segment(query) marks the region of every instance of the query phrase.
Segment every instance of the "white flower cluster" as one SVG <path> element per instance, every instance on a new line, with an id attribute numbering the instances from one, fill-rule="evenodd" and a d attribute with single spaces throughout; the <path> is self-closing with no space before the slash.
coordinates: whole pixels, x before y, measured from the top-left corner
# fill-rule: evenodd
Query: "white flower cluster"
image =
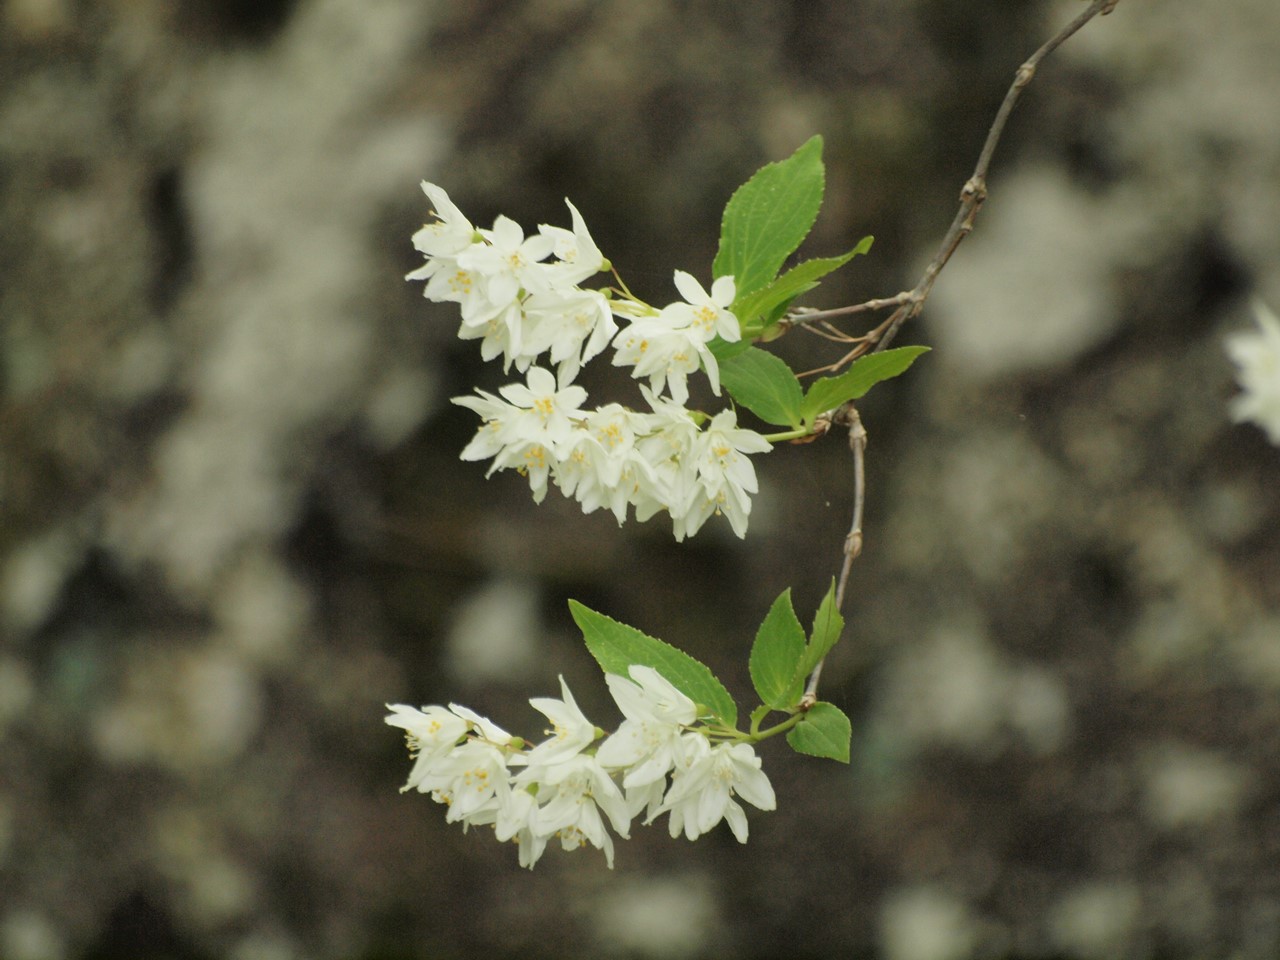
<path id="1" fill-rule="evenodd" d="M 583 715 L 561 677 L 563 699 L 535 698 L 529 702 L 552 723 L 549 739 L 532 747 L 465 707 L 390 705 L 386 723 L 404 729 L 415 764 L 402 791 L 417 790 L 448 806 L 447 822 L 492 826 L 498 839 L 518 843 L 520 864 L 531 869 L 554 838 L 568 851 L 589 843 L 604 851 L 609 867 L 613 866 L 613 843 L 604 821 L 622 838 L 628 838 L 631 820 L 643 813 L 646 825 L 666 813 L 671 835 L 695 839 L 725 819 L 739 842 L 748 840 L 747 818 L 735 795 L 764 811 L 776 808 L 775 793 L 749 742 L 712 741 L 706 728 L 699 726 L 697 705 L 651 667 L 631 666 L 629 678 L 607 674 L 606 682 L 625 719 L 617 731 L 608 736 Z"/>
<path id="2" fill-rule="evenodd" d="M 1228 354 L 1238 367 L 1237 378 L 1243 390 L 1242 394 L 1233 399 L 1231 406 L 1232 415 L 1237 421 L 1249 420 L 1263 428 L 1273 444 L 1280 445 L 1280 319 L 1260 302 L 1255 308 L 1260 332 L 1237 334 L 1228 339 L 1226 346 Z"/>
<path id="3" fill-rule="evenodd" d="M 423 182 L 437 219 L 414 234 L 413 242 L 427 262 L 407 278 L 426 281 L 426 298 L 460 304 L 460 338 L 480 340 L 484 359 L 503 358 L 504 368 L 527 372 L 526 382 L 453 400 L 479 414 L 484 422 L 461 456 L 466 460 L 494 459 L 489 473 L 510 468 L 526 474 L 536 502 L 542 502 L 550 480 L 588 513 L 605 506 L 622 524 L 630 506 L 642 522 L 663 509 L 671 516 L 677 540 L 696 533 L 713 513 L 724 513 L 738 537 L 744 537 L 757 480 L 748 454 L 768 451 L 772 446 L 761 434 L 737 426 L 736 414 L 728 409 L 711 418 L 686 410 L 689 374 L 704 369 L 714 393 L 719 394 L 719 368 L 708 344 L 716 337 L 731 342 L 741 339 L 738 321 L 729 308 L 736 294 L 732 277 L 717 278 L 709 294 L 691 274 L 676 270 L 673 281 L 685 300 L 656 310 L 624 292 L 615 298 L 578 285 L 609 266 L 571 202 L 573 230 L 543 225 L 528 239 L 517 223 L 500 215 L 489 230 L 475 228 L 439 186 Z M 634 378 L 648 378 L 648 389 L 640 387 L 652 412 L 639 414 L 617 403 L 585 411 L 586 390 L 572 384 L 581 367 L 612 344 L 614 366 L 630 367 Z M 545 353 L 556 372 L 534 364 Z M 614 317 L 627 321 L 621 331 Z"/>

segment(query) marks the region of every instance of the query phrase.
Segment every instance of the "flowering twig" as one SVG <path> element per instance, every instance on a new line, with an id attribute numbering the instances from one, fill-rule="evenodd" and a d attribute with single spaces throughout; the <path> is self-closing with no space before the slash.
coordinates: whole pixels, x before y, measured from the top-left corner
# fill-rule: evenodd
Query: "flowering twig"
<path id="1" fill-rule="evenodd" d="M 817 699 L 822 664 L 844 629 L 841 612 L 853 564 L 861 553 L 867 434 L 853 403 L 876 384 L 904 372 L 926 347 L 886 348 L 904 322 L 919 313 L 939 274 L 972 226 L 986 195 L 985 174 L 1011 110 L 1042 58 L 1118 0 L 1092 0 L 1089 9 L 1024 62 L 998 112 L 944 241 L 915 288 L 892 297 L 831 311 L 800 311 L 775 324 L 775 314 L 825 276 L 868 249 L 870 237 L 842 256 L 811 260 L 780 273 L 818 215 L 824 179 L 821 136 L 812 137 L 788 159 L 760 169 L 727 203 L 709 291 L 690 272 L 673 271 L 681 300 L 656 308 L 635 296 L 594 242 L 579 211 L 569 201 L 572 229 L 542 224 L 528 237 L 517 222 L 499 215 L 490 229 L 476 228 L 436 184 L 423 183 L 435 215 L 412 239 L 426 261 L 407 277 L 424 281 L 426 298 L 459 305 L 459 338 L 480 340 L 481 355 L 525 374 L 525 381 L 453 399 L 480 416 L 481 426 L 459 456 L 524 475 L 536 503 L 554 486 L 589 512 L 607 508 L 620 523 L 667 512 L 677 541 L 692 535 L 718 514 L 743 538 L 758 483 L 750 458 L 784 442 L 809 443 L 836 426 L 846 428 L 853 461 L 854 503 L 839 570 L 806 633 L 785 591 L 773 602 L 752 643 L 747 667 L 760 701 L 742 732 L 737 703 L 711 669 L 677 648 L 570 600 L 571 613 L 626 720 L 610 735 L 584 716 L 562 678 L 562 698 L 534 698 L 529 702 L 553 724 L 546 740 L 531 744 L 461 705 L 389 706 L 388 724 L 405 729 L 414 765 L 405 785 L 447 806 L 446 821 L 491 827 L 497 839 L 516 841 L 521 865 L 532 867 L 553 840 L 566 849 L 597 846 L 612 866 L 614 833 L 627 838 L 632 820 L 667 816 L 670 834 L 694 839 L 724 821 L 741 843 L 748 838 L 747 816 L 735 796 L 760 810 L 774 810 L 777 801 L 753 744 L 780 734 L 799 753 L 849 763 L 851 721 L 837 705 Z M 756 346 L 797 325 L 840 345 L 847 355 L 824 370 L 852 369 L 804 386 L 785 361 Z M 611 348 L 613 367 L 630 368 L 650 413 L 615 403 L 589 409 L 587 389 L 573 382 L 583 365 Z M 766 435 L 738 425 L 735 405 L 713 414 L 687 407 L 691 374 L 779 430 Z M 830 319 L 893 307 L 890 317 L 867 334 L 846 334 Z M 580 286 L 583 281 L 608 270 L 617 285 L 603 290 Z M 786 718 L 765 728 L 773 712 Z"/>
<path id="2" fill-rule="evenodd" d="M 893 313 L 877 327 L 856 339 L 856 345 L 836 362 L 816 372 L 834 371 L 867 352 L 882 352 L 890 345 L 904 323 L 919 315 L 940 273 L 959 246 L 972 230 L 979 211 L 987 196 L 987 173 L 1008 119 L 1023 90 L 1033 79 L 1041 61 L 1096 16 L 1109 14 L 1120 0 L 1092 0 L 1088 8 L 1037 49 L 1018 69 L 992 123 L 972 173 L 961 191 L 959 208 L 935 255 L 914 287 L 897 295 L 852 306 L 822 311 L 798 311 L 789 319 L 792 326 L 896 306 Z M 832 420 L 849 425 L 849 443 L 854 454 L 855 500 L 851 529 L 842 547 L 842 563 L 835 596 L 836 609 L 841 610 L 852 562 L 861 551 L 862 541 L 861 525 L 864 495 L 864 472 L 863 455 L 868 437 L 854 406 L 850 401 L 836 413 Z M 800 707 L 803 711 L 817 702 L 817 690 L 824 661 L 819 661 L 810 675 Z"/>

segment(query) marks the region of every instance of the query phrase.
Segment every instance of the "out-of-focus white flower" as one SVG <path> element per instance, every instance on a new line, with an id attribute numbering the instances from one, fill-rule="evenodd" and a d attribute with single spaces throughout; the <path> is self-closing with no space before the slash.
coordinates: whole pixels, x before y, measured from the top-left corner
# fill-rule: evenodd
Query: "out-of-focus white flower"
<path id="1" fill-rule="evenodd" d="M 1259 303 L 1254 307 L 1259 328 L 1258 332 L 1239 333 L 1230 337 L 1226 344 L 1227 353 L 1238 367 L 1237 378 L 1243 392 L 1231 401 L 1231 414 L 1238 421 L 1252 421 L 1264 430 L 1273 444 L 1280 445 L 1280 320 L 1264 305 Z"/>
<path id="2" fill-rule="evenodd" d="M 690 841 L 707 832 L 724 818 L 740 844 L 748 840 L 748 828 L 745 812 L 733 798 L 738 796 L 762 810 L 776 809 L 776 796 L 751 745 L 744 743 L 723 743 L 711 748 L 700 734 L 685 734 L 682 739 L 683 756 L 673 772 L 672 784 L 659 808 L 648 819 L 647 823 L 662 813 L 668 813 L 670 835 L 676 838 L 682 831 Z"/>

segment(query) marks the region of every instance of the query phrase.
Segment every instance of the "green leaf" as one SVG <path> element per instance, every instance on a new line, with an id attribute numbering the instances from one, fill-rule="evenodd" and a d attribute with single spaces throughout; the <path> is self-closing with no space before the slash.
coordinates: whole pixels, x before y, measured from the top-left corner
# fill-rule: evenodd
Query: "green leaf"
<path id="1" fill-rule="evenodd" d="M 850 758 L 851 721 L 835 704 L 819 701 L 804 715 L 804 719 L 787 733 L 787 742 L 799 753 L 848 763 Z"/>
<path id="2" fill-rule="evenodd" d="M 767 351 L 752 347 L 719 363 L 720 381 L 736 402 L 750 410 L 767 423 L 795 427 L 800 426 L 803 390 L 795 375 L 784 361 Z"/>
<path id="3" fill-rule="evenodd" d="M 734 312 L 745 329 L 751 327 L 760 316 L 769 316 L 778 305 L 789 301 L 816 286 L 816 281 L 846 264 L 856 256 L 865 253 L 870 249 L 873 238 L 867 236 L 852 250 L 842 256 L 809 260 L 799 264 L 759 290 L 745 296 L 738 296 L 734 305 Z"/>
<path id="4" fill-rule="evenodd" d="M 581 630 L 588 649 L 605 673 L 629 677 L 629 667 L 638 664 L 652 667 L 679 690 L 707 709 L 727 726 L 737 726 L 737 708 L 730 694 L 707 666 L 672 645 L 594 611 L 571 599 L 569 605 L 572 616 Z"/>
<path id="5" fill-rule="evenodd" d="M 708 349 L 720 364 L 732 357 L 736 356 L 751 348 L 751 341 L 745 338 L 732 342 L 726 341 L 717 336 L 707 343 Z"/>
<path id="6" fill-rule="evenodd" d="M 813 629 L 802 656 L 796 666 L 791 683 L 796 686 L 801 685 L 819 662 L 823 660 L 839 639 L 844 625 L 843 618 L 836 606 L 835 599 L 835 584 L 833 578 L 828 590 L 820 604 L 814 620 Z"/>
<path id="7" fill-rule="evenodd" d="M 833 578 L 828 590 L 821 601 L 815 617 L 809 642 L 810 656 L 815 657 L 814 666 L 836 644 L 843 630 L 844 620 L 836 605 L 835 598 L 835 583 Z"/>
<path id="8" fill-rule="evenodd" d="M 776 599 L 758 630 L 750 653 L 749 668 L 753 684 L 764 705 L 777 710 L 786 710 L 793 706 L 802 692 L 800 685 L 794 682 L 797 667 L 805 650 L 805 638 L 803 628 L 793 609 L 789 588 Z"/>
<path id="9" fill-rule="evenodd" d="M 753 293 L 771 281 L 783 263 L 800 245 L 815 221 L 822 201 L 825 173 L 822 161 L 822 138 L 816 135 L 802 145 L 790 158 L 764 166 L 732 195 L 724 211 L 719 249 L 713 265 L 713 277 L 734 276 L 737 299 Z"/>
<path id="10" fill-rule="evenodd" d="M 924 346 L 911 346 L 887 350 L 865 356 L 855 361 L 846 372 L 836 377 L 822 378 L 812 383 L 804 398 L 801 410 L 801 416 L 804 423 L 811 423 L 819 414 L 835 408 L 848 401 L 860 398 L 875 384 L 899 375 L 909 368 L 916 358 L 930 349 Z"/>

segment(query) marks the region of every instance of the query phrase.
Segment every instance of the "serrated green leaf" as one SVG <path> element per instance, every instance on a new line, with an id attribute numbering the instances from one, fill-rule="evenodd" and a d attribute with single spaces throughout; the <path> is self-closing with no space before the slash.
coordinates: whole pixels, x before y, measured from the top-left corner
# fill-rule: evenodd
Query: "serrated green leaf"
<path id="1" fill-rule="evenodd" d="M 793 680 L 797 666 L 804 652 L 805 640 L 803 628 L 793 609 L 788 588 L 776 599 L 758 630 L 749 656 L 749 669 L 753 684 L 764 705 L 779 710 L 785 710 L 793 706 L 802 690 Z"/>
<path id="2" fill-rule="evenodd" d="M 761 316 L 769 317 L 778 305 L 789 301 L 813 288 L 818 280 L 846 264 L 856 256 L 865 253 L 870 249 L 873 238 L 867 236 L 852 250 L 842 256 L 804 261 L 760 289 L 745 296 L 738 296 L 732 310 L 745 328 L 752 327 Z"/>
<path id="3" fill-rule="evenodd" d="M 767 423 L 795 427 L 800 425 L 803 390 L 795 375 L 784 361 L 767 351 L 752 347 L 727 359 L 719 364 L 720 382 L 737 403 L 745 407 Z"/>
<path id="4" fill-rule="evenodd" d="M 860 398 L 875 384 L 899 375 L 909 368 L 916 358 L 930 349 L 924 346 L 908 346 L 867 355 L 855 361 L 846 372 L 836 377 L 823 378 L 812 383 L 802 403 L 801 414 L 803 422 L 810 423 L 821 413 L 835 408 L 848 401 Z"/>
<path id="5" fill-rule="evenodd" d="M 825 174 L 822 158 L 822 137 L 814 136 L 787 159 L 764 166 L 732 195 L 724 211 L 719 248 L 713 266 L 713 277 L 734 276 L 738 298 L 752 293 L 771 281 L 787 258 L 797 249 L 815 222 L 823 195 Z"/>
<path id="6" fill-rule="evenodd" d="M 787 741 L 797 752 L 812 756 L 832 759 L 845 763 L 850 760 L 851 721 L 835 704 L 819 701 L 805 714 L 804 719 L 787 733 Z"/>
<path id="7" fill-rule="evenodd" d="M 628 677 L 630 666 L 639 664 L 652 667 L 679 690 L 708 709 L 721 721 L 730 727 L 737 726 L 737 707 L 727 690 L 706 665 L 671 645 L 570 600 L 570 611 L 582 633 L 588 649 L 605 673 Z"/>

